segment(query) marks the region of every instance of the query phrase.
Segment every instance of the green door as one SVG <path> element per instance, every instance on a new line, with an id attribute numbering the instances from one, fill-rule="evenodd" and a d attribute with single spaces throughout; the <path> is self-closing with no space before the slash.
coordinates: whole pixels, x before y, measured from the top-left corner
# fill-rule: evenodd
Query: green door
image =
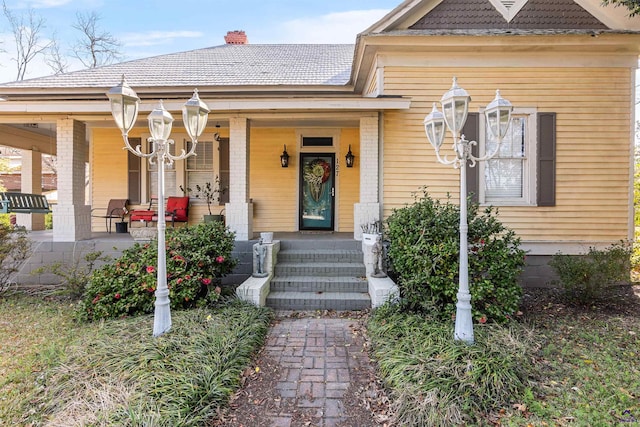
<path id="1" fill-rule="evenodd" d="M 299 217 L 300 230 L 328 230 L 333 231 L 334 227 L 335 195 L 335 189 L 334 185 L 335 179 L 335 155 L 324 153 L 320 154 L 302 153 L 300 164 L 300 198 Z"/>

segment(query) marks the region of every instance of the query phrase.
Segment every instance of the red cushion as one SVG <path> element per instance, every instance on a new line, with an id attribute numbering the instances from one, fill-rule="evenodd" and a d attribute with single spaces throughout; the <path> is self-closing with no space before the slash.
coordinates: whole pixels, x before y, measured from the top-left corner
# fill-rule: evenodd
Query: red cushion
<path id="1" fill-rule="evenodd" d="M 130 212 L 130 220 L 133 221 L 152 221 L 153 217 L 156 213 L 155 211 L 149 210 L 134 210 Z"/>
<path id="2" fill-rule="evenodd" d="M 168 197 L 167 202 L 167 208 L 166 210 L 167 214 L 174 214 L 174 221 L 188 221 L 188 215 L 189 197 Z"/>

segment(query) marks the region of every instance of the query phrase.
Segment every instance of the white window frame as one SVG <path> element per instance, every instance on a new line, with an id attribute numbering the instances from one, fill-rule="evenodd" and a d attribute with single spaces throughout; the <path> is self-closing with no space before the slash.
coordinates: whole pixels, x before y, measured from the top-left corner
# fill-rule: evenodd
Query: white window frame
<path id="1" fill-rule="evenodd" d="M 522 196 L 517 198 L 506 197 L 504 198 L 488 198 L 485 193 L 486 183 L 485 179 L 486 161 L 478 162 L 479 190 L 479 201 L 481 205 L 506 206 L 535 206 L 537 202 L 537 146 L 538 142 L 537 127 L 537 108 L 520 107 L 513 110 L 512 117 L 527 117 L 525 141 L 525 157 L 523 160 L 523 187 Z M 480 134 L 479 148 L 480 156 L 486 155 L 486 119 L 484 119 L 484 112 L 482 109 L 479 132 Z"/>
<path id="2" fill-rule="evenodd" d="M 220 166 L 219 151 L 219 142 L 213 138 L 210 140 L 204 140 L 198 141 L 198 144 L 209 143 L 212 145 L 212 161 L 210 169 L 197 169 L 189 170 L 187 167 L 188 158 L 183 160 L 183 188 L 187 189 L 188 181 L 188 172 L 211 172 L 207 180 L 207 181 L 211 182 L 212 186 L 215 186 L 215 177 L 219 175 Z M 195 197 L 198 193 L 194 185 L 191 189 L 190 199 L 190 203 L 197 205 L 201 205 L 206 206 L 206 200 L 201 197 Z M 182 139 L 185 150 L 185 152 L 190 145 L 190 140 L 186 137 Z"/>

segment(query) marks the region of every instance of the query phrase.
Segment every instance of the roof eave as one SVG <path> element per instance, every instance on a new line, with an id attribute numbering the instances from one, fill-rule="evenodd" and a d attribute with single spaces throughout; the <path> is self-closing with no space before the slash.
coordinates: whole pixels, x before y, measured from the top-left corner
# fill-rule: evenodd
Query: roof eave
<path id="1" fill-rule="evenodd" d="M 140 98 L 145 99 L 155 98 L 172 99 L 189 98 L 192 94 L 194 89 L 198 89 L 200 96 L 225 97 L 230 95 L 243 96 L 251 95 L 256 97 L 277 95 L 292 96 L 307 96 L 311 95 L 322 96 L 350 95 L 354 93 L 354 85 L 349 84 L 345 85 L 254 85 L 232 86 L 199 86 L 195 87 L 173 86 L 158 87 L 152 86 L 135 87 L 136 92 Z M 19 100 L 38 100 L 42 102 L 65 100 L 69 101 L 78 100 L 84 100 L 107 99 L 106 94 L 110 87 L 78 87 L 34 88 L 0 88 L 0 96 L 4 101 Z"/>

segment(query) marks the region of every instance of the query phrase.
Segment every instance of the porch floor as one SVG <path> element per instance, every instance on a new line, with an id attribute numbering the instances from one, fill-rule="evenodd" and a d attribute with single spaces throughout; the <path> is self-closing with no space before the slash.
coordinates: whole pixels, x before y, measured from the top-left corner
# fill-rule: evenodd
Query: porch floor
<path id="1" fill-rule="evenodd" d="M 303 231 L 301 232 L 274 232 L 274 240 L 286 241 L 289 240 L 334 240 L 338 241 L 347 240 L 354 240 L 352 232 L 325 232 Z M 132 236 L 128 233 L 121 233 L 93 232 L 90 240 L 107 241 L 129 241 L 133 242 Z M 28 235 L 31 240 L 35 242 L 53 242 L 53 230 L 39 230 L 37 231 L 29 231 Z M 253 240 L 258 240 L 260 232 L 255 232 Z"/>

